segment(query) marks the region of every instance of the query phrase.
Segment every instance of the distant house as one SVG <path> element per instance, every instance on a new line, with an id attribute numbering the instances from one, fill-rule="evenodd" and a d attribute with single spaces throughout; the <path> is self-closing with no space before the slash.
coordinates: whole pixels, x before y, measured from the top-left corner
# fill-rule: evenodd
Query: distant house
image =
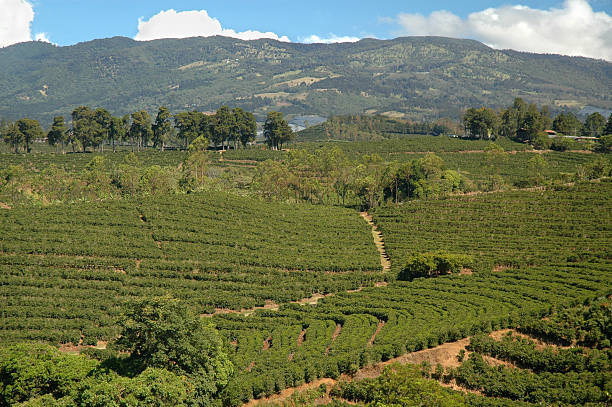
<path id="1" fill-rule="evenodd" d="M 557 136 L 557 133 L 553 130 L 544 130 L 545 134 L 546 132 L 549 138 L 553 138 Z"/>

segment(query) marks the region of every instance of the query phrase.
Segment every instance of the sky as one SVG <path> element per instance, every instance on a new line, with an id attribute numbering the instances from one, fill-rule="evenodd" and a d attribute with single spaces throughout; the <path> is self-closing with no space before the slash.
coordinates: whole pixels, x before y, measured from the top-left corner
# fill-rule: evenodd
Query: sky
<path id="1" fill-rule="evenodd" d="M 364 38 L 388 39 L 407 35 L 432 35 L 475 39 L 495 48 L 534 52 L 584 56 L 612 61 L 612 0 L 500 0 L 453 1 L 431 0 L 426 1 L 398 0 L 310 0 L 306 1 L 284 0 L 191 0 L 178 1 L 153 0 L 0 0 L 0 47 L 31 40 L 47 41 L 62 46 L 100 38 L 123 36 L 141 40 L 198 36 L 222 35 L 244 39 L 270 38 L 294 42 L 321 42 L 325 43 L 355 41 Z"/>

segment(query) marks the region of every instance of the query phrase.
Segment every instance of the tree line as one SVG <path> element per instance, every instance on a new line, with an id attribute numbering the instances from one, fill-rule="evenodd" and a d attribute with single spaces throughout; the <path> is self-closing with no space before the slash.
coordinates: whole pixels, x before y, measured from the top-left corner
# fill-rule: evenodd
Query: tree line
<path id="1" fill-rule="evenodd" d="M 552 119 L 548 106 L 539 107 L 532 103 L 528 104 L 521 98 L 516 98 L 513 104 L 505 109 L 498 111 L 485 107 L 467 109 L 462 118 L 465 134 L 474 139 L 490 139 L 498 135 L 522 142 L 528 142 L 537 147 L 550 147 L 551 143 L 545 130 L 552 130 L 560 135 L 571 136 L 594 137 L 598 138 L 608 135 L 612 135 L 612 113 L 608 119 L 597 112 L 590 114 L 583 122 L 571 112 L 562 112 Z"/>
<path id="2" fill-rule="evenodd" d="M 312 152 L 304 150 L 290 150 L 286 159 L 281 161 L 267 160 L 257 166 L 253 180 L 252 187 L 265 199 L 305 201 L 313 203 L 346 205 L 348 201 L 358 204 L 361 208 L 371 208 L 386 202 L 398 202 L 410 199 L 438 196 L 454 192 L 472 189 L 471 182 L 457 172 L 446 168 L 443 160 L 434 154 L 429 154 L 422 158 L 403 163 L 385 163 L 378 154 L 364 155 L 352 160 L 339 147 L 318 149 Z"/>
<path id="3" fill-rule="evenodd" d="M 14 149 L 15 153 L 23 152 L 30 153 L 32 142 L 46 137 L 48 144 L 63 152 L 68 145 L 74 151 L 103 150 L 106 143 L 115 151 L 118 144 L 128 143 L 135 152 L 151 146 L 162 151 L 171 143 L 185 150 L 195 140 L 201 137 L 216 148 L 224 149 L 243 147 L 255 141 L 257 134 L 257 124 L 254 114 L 239 108 L 231 109 L 227 106 L 222 106 L 213 114 L 196 111 L 185 111 L 173 115 L 167 107 L 159 107 L 154 120 L 145 109 L 120 117 L 114 116 L 104 108 L 93 109 L 87 106 L 79 106 L 72 111 L 70 123 L 67 123 L 64 116 L 56 116 L 48 131 L 45 132 L 37 120 L 25 118 L 12 122 L 3 121 L 0 126 L 0 137 Z M 293 131 L 280 112 L 269 112 L 263 128 L 264 136 L 267 144 L 274 149 L 282 148 L 282 145 L 293 139 Z"/>

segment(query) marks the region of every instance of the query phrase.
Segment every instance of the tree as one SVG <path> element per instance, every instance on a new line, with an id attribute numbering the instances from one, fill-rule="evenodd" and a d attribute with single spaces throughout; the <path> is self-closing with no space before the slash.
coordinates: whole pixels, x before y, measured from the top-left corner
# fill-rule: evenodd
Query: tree
<path id="1" fill-rule="evenodd" d="M 279 112 L 272 111 L 268 113 L 264 126 L 264 137 L 268 145 L 274 149 L 278 150 L 285 143 L 293 139 L 294 135 L 292 130 L 288 123 L 283 119 L 283 115 Z"/>
<path id="2" fill-rule="evenodd" d="M 545 172 L 548 167 L 548 162 L 543 158 L 541 154 L 534 154 L 534 156 L 528 160 L 528 168 L 531 174 L 531 176 L 534 181 L 536 185 L 540 185 L 544 182 Z"/>
<path id="3" fill-rule="evenodd" d="M 174 118 L 175 126 L 178 131 L 178 135 L 179 139 L 183 140 L 185 148 L 186 150 L 190 143 L 201 135 L 205 135 L 208 126 L 208 122 L 205 115 L 202 113 L 194 110 L 190 112 L 182 112 L 175 115 Z"/>
<path id="4" fill-rule="evenodd" d="M 161 151 L 164 151 L 165 146 L 168 141 L 172 135 L 173 129 L 170 119 L 172 117 L 168 109 L 162 106 L 163 107 L 159 107 L 157 115 L 154 123 L 152 127 L 153 135 L 153 139 L 154 147 L 159 147 Z"/>
<path id="5" fill-rule="evenodd" d="M 37 120 L 27 118 L 23 118 L 18 120 L 15 124 L 22 136 L 23 145 L 26 152 L 29 153 L 31 150 L 30 144 L 36 139 L 44 137 L 45 134 L 40 124 Z"/>
<path id="6" fill-rule="evenodd" d="M 205 180 L 206 173 L 208 166 L 208 156 L 206 152 L 209 144 L 208 139 L 203 136 L 199 136 L 188 147 L 189 154 L 183 163 L 183 175 L 180 182 L 182 189 L 193 189 L 199 185 L 203 185 Z"/>
<path id="7" fill-rule="evenodd" d="M 62 153 L 65 153 L 64 148 L 67 137 L 66 133 L 67 129 L 65 124 L 65 120 L 63 116 L 56 116 L 53 121 L 53 123 L 47 135 L 47 140 L 50 145 L 56 147 L 56 153 L 59 143 L 62 147 Z"/>
<path id="8" fill-rule="evenodd" d="M 112 123 L 112 117 L 110 113 L 106 109 L 102 108 L 98 108 L 93 112 L 94 128 L 94 133 L 93 144 L 94 148 L 100 146 L 103 152 L 103 144 L 105 140 L 109 138 L 109 133 Z"/>
<path id="9" fill-rule="evenodd" d="M 255 117 L 251 112 L 247 112 L 240 108 L 234 108 L 232 111 L 235 119 L 235 123 L 234 134 L 237 135 L 234 139 L 240 142 L 244 147 L 250 142 L 254 141 L 256 137 L 257 127 Z"/>
<path id="10" fill-rule="evenodd" d="M 606 127 L 606 120 L 599 112 L 595 112 L 586 117 L 582 130 L 582 135 L 589 137 L 599 137 L 604 134 L 604 131 Z"/>
<path id="11" fill-rule="evenodd" d="M 471 138 L 475 138 L 490 139 L 492 134 L 496 132 L 499 126 L 498 123 L 498 115 L 491 109 L 483 107 L 479 109 L 469 108 L 464 115 L 462 120 L 464 125 L 465 133 L 470 135 Z"/>
<path id="12" fill-rule="evenodd" d="M 149 114 L 145 110 L 141 110 L 131 114 L 132 122 L 129 131 L 130 138 L 137 141 L 137 146 L 139 150 L 143 147 L 147 145 L 152 135 L 151 123 L 151 119 Z"/>
<path id="13" fill-rule="evenodd" d="M 17 123 L 9 123 L 4 130 L 2 136 L 5 143 L 9 144 L 13 147 L 16 154 L 19 152 L 19 148 L 24 144 L 25 135 L 21 132 Z"/>
<path id="14" fill-rule="evenodd" d="M 516 98 L 512 106 L 506 109 L 501 115 L 500 134 L 511 139 L 516 139 L 518 131 L 522 126 L 523 119 L 527 110 L 527 104 L 520 98 Z"/>
<path id="15" fill-rule="evenodd" d="M 607 121 L 606 126 L 604 130 L 604 135 L 612 135 L 612 113 L 611 113 Z"/>
<path id="16" fill-rule="evenodd" d="M 128 305 L 125 313 L 120 322 L 121 335 L 117 342 L 119 348 L 130 353 L 129 360 L 138 370 L 143 371 L 149 367 L 167 369 L 172 372 L 188 376 L 194 384 L 196 405 L 207 405 L 226 386 L 233 371 L 233 365 L 223 350 L 223 344 L 217 332 L 211 324 L 193 313 L 176 299 L 166 297 L 138 300 Z"/>
<path id="17" fill-rule="evenodd" d="M 97 123 L 94 118 L 94 113 L 88 106 L 79 106 L 72 111 L 72 131 L 74 138 L 80 142 L 82 150 L 85 151 L 90 146 L 95 146 L 98 136 L 99 131 L 97 128 Z"/>
<path id="18" fill-rule="evenodd" d="M 227 106 L 222 106 L 217 111 L 214 117 L 212 128 L 213 128 L 212 135 L 212 140 L 215 146 L 220 143 L 223 151 L 225 149 L 224 142 L 229 141 L 233 138 L 239 136 L 234 132 L 236 125 L 235 117 Z"/>
<path id="19" fill-rule="evenodd" d="M 554 119 L 553 124 L 553 130 L 559 133 L 566 135 L 570 135 L 577 136 L 583 124 L 580 121 L 573 113 L 569 112 L 570 113 L 561 113 Z"/>
<path id="20" fill-rule="evenodd" d="M 597 152 L 608 153 L 612 152 L 612 133 L 600 137 L 597 144 L 596 148 Z"/>
<path id="21" fill-rule="evenodd" d="M 126 119 L 113 116 L 111 117 L 110 126 L 108 132 L 108 138 L 112 145 L 113 151 L 114 153 L 116 150 L 116 142 L 123 140 L 126 136 L 127 132 Z"/>
<path id="22" fill-rule="evenodd" d="M 517 131 L 517 139 L 520 141 L 526 141 L 533 142 L 541 131 L 544 130 L 544 124 L 541 113 L 538 110 L 535 104 L 529 104 L 528 108 L 524 115 L 519 127 Z"/>

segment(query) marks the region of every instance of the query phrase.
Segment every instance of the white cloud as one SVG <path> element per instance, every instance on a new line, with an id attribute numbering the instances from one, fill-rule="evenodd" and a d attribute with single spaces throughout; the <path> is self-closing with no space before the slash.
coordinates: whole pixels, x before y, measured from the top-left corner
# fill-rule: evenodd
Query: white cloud
<path id="1" fill-rule="evenodd" d="M 447 11 L 436 11 L 427 16 L 403 13 L 394 20 L 402 27 L 401 35 L 435 35 L 464 38 L 473 38 L 495 48 L 504 49 L 508 48 L 523 51 L 543 53 L 555 53 L 567 55 L 600 58 L 612 61 L 612 17 L 604 12 L 594 12 L 587 0 L 566 0 L 561 8 L 551 8 L 547 10 L 537 9 L 519 5 L 511 5 L 488 9 L 470 14 L 465 20 Z"/>
<path id="2" fill-rule="evenodd" d="M 347 36 L 337 36 L 334 34 L 330 34 L 329 38 L 322 38 L 314 34 L 301 40 L 305 43 L 319 43 L 328 44 L 335 43 L 352 42 L 356 42 L 361 39 L 357 37 Z"/>
<path id="3" fill-rule="evenodd" d="M 173 9 L 162 11 L 147 20 L 139 19 L 138 26 L 138 32 L 134 38 L 137 40 L 144 41 L 165 38 L 207 37 L 218 35 L 248 40 L 267 38 L 289 42 L 288 36 L 279 36 L 272 32 L 262 32 L 251 30 L 241 32 L 237 32 L 232 29 L 224 29 L 218 19 L 210 17 L 206 10 L 198 10 L 177 12 Z"/>
<path id="4" fill-rule="evenodd" d="M 0 47 L 6 46 L 21 42 L 30 41 L 31 39 L 30 25 L 34 17 L 34 11 L 31 4 L 24 0 L 0 0 Z"/>
<path id="5" fill-rule="evenodd" d="M 0 0 L 0 47 L 3 47 L 22 42 L 32 41 L 33 37 L 31 31 L 31 24 L 35 15 L 33 7 L 27 0 Z M 37 33 L 34 37 L 35 41 L 51 42 L 46 33 Z"/>
<path id="6" fill-rule="evenodd" d="M 43 32 L 44 33 L 37 33 L 35 36 L 35 40 L 38 41 L 44 42 L 51 43 L 51 42 L 47 36 L 47 34 Z"/>

